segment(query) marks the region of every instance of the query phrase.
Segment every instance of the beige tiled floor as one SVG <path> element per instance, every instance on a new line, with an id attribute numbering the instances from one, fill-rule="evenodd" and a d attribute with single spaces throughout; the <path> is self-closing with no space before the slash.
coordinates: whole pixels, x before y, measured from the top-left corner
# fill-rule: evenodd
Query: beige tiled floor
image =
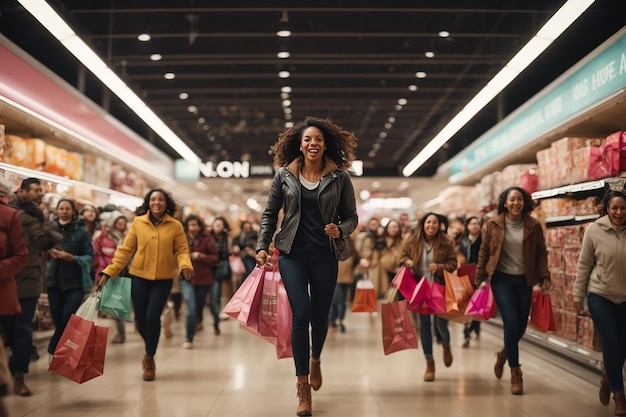
<path id="1" fill-rule="evenodd" d="M 585 417 L 613 415 L 613 404 L 604 408 L 597 399 L 597 387 L 542 359 L 543 355 L 523 350 L 522 357 L 526 395 L 514 396 L 509 393 L 508 372 L 500 382 L 493 375 L 494 352 L 501 346 L 497 337 L 484 330 L 479 341 L 473 340 L 469 350 L 460 348 L 462 327 L 451 323 L 454 359 L 453 367 L 445 368 L 442 363 L 440 347 L 436 346 L 436 382 L 423 383 L 424 361 L 422 349 L 399 352 L 385 357 L 382 350 L 380 317 L 348 313 L 346 334 L 331 331 L 322 358 L 324 384 L 321 390 L 313 393 L 313 411 L 315 416 L 386 417 L 527 417 Z M 47 372 L 47 357 L 33 363 L 27 381 L 35 395 L 26 399 L 11 395 L 4 400 L 12 416 L 42 417 L 46 416 L 75 417 L 206 417 L 253 417 L 294 416 L 296 406 L 293 359 L 276 360 L 272 346 L 239 328 L 233 320 L 222 323 L 222 335 L 214 336 L 209 328 L 198 334 L 194 350 L 182 350 L 183 322 L 175 323 L 173 339 L 162 338 L 156 358 L 157 378 L 155 382 L 142 382 L 141 375 L 142 341 L 130 328 L 126 344 L 108 346 L 104 376 L 80 385 Z M 100 324 L 111 324 L 105 320 Z"/>

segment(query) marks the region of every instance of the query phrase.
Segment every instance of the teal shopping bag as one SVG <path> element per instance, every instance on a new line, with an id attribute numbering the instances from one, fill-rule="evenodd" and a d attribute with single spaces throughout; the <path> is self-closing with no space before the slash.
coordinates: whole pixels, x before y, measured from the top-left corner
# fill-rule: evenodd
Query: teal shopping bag
<path id="1" fill-rule="evenodd" d="M 100 311 L 120 319 L 131 320 L 131 278 L 125 277 L 119 277 L 107 280 L 102 292 L 102 296 L 100 306 Z"/>

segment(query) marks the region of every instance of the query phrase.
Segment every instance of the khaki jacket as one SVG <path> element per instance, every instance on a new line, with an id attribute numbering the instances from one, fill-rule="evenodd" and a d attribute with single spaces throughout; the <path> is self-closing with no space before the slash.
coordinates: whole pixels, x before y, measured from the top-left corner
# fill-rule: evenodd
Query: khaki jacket
<path id="1" fill-rule="evenodd" d="M 581 302 L 589 292 L 599 295 L 617 304 L 626 303 L 626 227 L 615 228 L 607 216 L 603 216 L 588 227 L 584 236 L 577 268 L 577 272 L 574 287 L 574 301 Z"/>
<path id="2" fill-rule="evenodd" d="M 525 274 L 528 286 L 532 286 L 536 284 L 541 283 L 546 279 L 549 279 L 549 272 L 547 266 L 547 253 L 543 231 L 539 222 L 528 214 L 525 214 L 524 221 L 523 250 L 522 254 Z M 479 253 L 476 278 L 478 282 L 484 281 L 495 273 L 498 264 L 506 229 L 505 222 L 505 214 L 503 213 L 494 218 L 489 220 L 483 233 L 482 242 Z"/>

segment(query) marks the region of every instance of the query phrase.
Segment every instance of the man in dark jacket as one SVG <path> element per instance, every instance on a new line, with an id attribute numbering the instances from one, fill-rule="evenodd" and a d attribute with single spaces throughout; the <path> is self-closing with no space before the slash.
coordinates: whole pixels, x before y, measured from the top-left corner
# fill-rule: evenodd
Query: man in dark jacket
<path id="1" fill-rule="evenodd" d="M 5 316 L 1 318 L 2 327 L 8 331 L 12 354 L 9 361 L 9 367 L 14 379 L 14 392 L 21 396 L 30 396 L 31 392 L 24 382 L 24 375 L 28 373 L 31 356 L 31 349 L 33 337 L 31 324 L 42 288 L 42 260 L 43 252 L 61 242 L 62 237 L 46 219 L 43 213 L 39 208 L 43 195 L 42 184 L 37 178 L 28 178 L 23 180 L 18 193 L 11 198 L 10 205 L 18 211 L 23 230 L 23 237 L 29 252 L 27 266 L 15 275 L 17 283 L 18 296 L 22 312 L 14 316 Z"/>
<path id="2" fill-rule="evenodd" d="M 22 227 L 16 210 L 8 206 L 9 195 L 11 194 L 12 184 L 4 178 L 0 178 L 0 315 L 12 315 L 19 311 L 15 278 L 15 274 L 23 268 L 27 261 L 28 251 L 22 236 Z M 6 413 L 5 408 L 1 401 L 2 396 L 6 395 L 11 382 L 4 349 L 0 349 L 0 413 Z"/>

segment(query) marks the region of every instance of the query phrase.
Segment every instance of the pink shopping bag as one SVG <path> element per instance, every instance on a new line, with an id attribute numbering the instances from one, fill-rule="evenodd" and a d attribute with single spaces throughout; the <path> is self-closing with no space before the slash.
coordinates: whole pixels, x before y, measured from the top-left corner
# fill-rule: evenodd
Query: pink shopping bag
<path id="1" fill-rule="evenodd" d="M 465 313 L 466 316 L 470 316 L 477 320 L 488 320 L 496 316 L 497 308 L 491 287 L 489 281 L 484 286 L 476 290 L 469 300 Z"/>
<path id="2" fill-rule="evenodd" d="M 276 349 L 276 354 L 278 359 L 291 357 L 293 356 L 292 347 L 292 312 L 284 285 L 283 285 L 282 280 L 278 282 L 277 303 L 277 326 Z"/>
<path id="3" fill-rule="evenodd" d="M 250 274 L 224 308 L 223 312 L 243 324 L 255 328 L 256 330 L 259 306 L 262 300 L 262 296 L 265 270 L 262 268 L 256 267 Z"/>

